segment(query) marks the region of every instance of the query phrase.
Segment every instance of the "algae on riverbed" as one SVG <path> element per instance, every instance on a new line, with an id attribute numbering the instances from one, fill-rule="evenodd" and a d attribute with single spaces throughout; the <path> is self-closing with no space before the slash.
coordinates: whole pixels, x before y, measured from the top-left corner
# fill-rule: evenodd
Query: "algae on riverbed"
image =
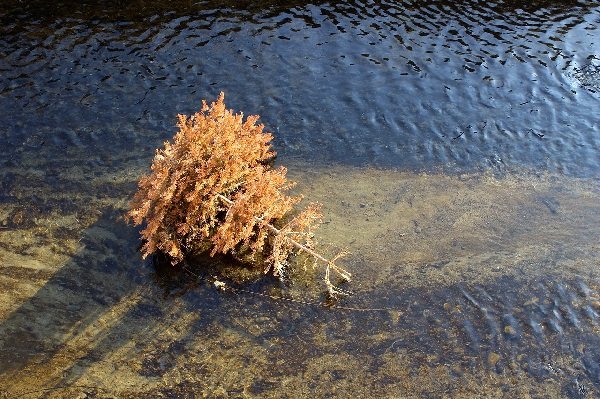
<path id="1" fill-rule="evenodd" d="M 310 277 L 298 277 L 288 288 L 266 279 L 234 285 L 249 291 L 278 295 L 299 301 L 278 300 L 245 292 L 220 292 L 207 283 L 184 276 L 164 277 L 139 260 L 136 232 L 117 221 L 141 168 L 136 162 L 126 174 L 107 169 L 90 182 L 78 168 L 67 169 L 59 176 L 65 183 L 60 193 L 41 178 L 36 186 L 17 183 L 35 172 L 5 169 L 16 177 L 7 195 L 18 200 L 2 203 L 0 241 L 2 301 L 0 307 L 0 385 L 4 394 L 34 397 L 62 397 L 85 393 L 99 397 L 188 397 L 190 392 L 211 397 L 421 397 L 425 395 L 456 397 L 563 397 L 570 392 L 598 393 L 596 349 L 599 342 L 600 285 L 599 276 L 600 191 L 596 181 L 521 173 L 500 177 L 472 174 L 458 176 L 340 167 L 319 168 L 302 164 L 290 165 L 291 177 L 303 183 L 297 189 L 325 205 L 326 220 L 319 235 L 320 242 L 334 242 L 349 246 L 348 264 L 356 274 L 355 295 L 338 304 L 343 308 L 320 307 L 321 287 Z M 38 210 L 15 217 L 24 206 Z M 342 307 L 377 309 L 370 311 L 347 310 Z"/>

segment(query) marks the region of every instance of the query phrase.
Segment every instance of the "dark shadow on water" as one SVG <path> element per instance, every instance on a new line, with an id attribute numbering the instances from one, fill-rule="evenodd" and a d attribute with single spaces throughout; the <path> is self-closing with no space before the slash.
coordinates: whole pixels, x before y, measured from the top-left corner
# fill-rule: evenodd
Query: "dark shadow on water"
<path id="1" fill-rule="evenodd" d="M 161 376 L 174 366 L 175 358 L 186 350 L 186 343 L 210 331 L 213 322 L 239 331 L 229 312 L 235 309 L 235 295 L 217 290 L 213 284 L 214 280 L 232 266 L 231 258 L 200 256 L 185 268 L 171 266 L 167 259 L 156 256 L 143 263 L 139 251 L 138 230 L 123 224 L 121 210 L 105 209 L 96 223 L 86 229 L 80 241 L 83 248 L 53 274 L 41 288 L 0 323 L 0 393 L 38 397 L 78 386 L 78 380 L 92 367 L 108 360 L 112 355 L 127 347 L 125 358 L 115 362 L 120 367 L 125 367 L 127 362 L 139 360 L 135 367 L 138 374 L 146 378 Z M 233 276 L 237 283 L 254 290 L 273 284 L 273 280 L 242 268 L 242 273 Z M 203 314 L 184 330 L 180 330 L 179 338 L 164 344 L 157 337 L 187 316 L 199 312 Z M 23 274 L 13 274 L 14 268 L 1 270 L 6 277 L 23 278 Z M 253 283 L 240 282 L 240 277 L 244 280 L 253 279 Z M 164 360 L 165 350 L 170 360 Z"/>
<path id="2" fill-rule="evenodd" d="M 134 246 L 130 249 L 130 245 L 136 238 L 133 230 L 116 221 L 118 213 L 112 210 L 105 210 L 98 222 L 86 230 L 81 240 L 84 250 L 77 254 L 66 264 L 60 267 L 34 295 L 2 322 L 3 351 L 0 355 L 0 370 L 11 373 L 23 368 L 33 359 L 50 358 L 65 345 L 65 337 L 74 337 L 94 323 L 111 308 L 129 295 L 142 287 L 146 280 Z M 89 256 L 94 253 L 99 256 Z"/>
<path id="3" fill-rule="evenodd" d="M 374 392 L 399 383 L 402 377 L 390 375 L 390 364 L 398 360 L 409 373 L 446 366 L 458 381 L 466 375 L 484 373 L 501 376 L 525 375 L 541 383 L 549 379 L 562 385 L 565 397 L 576 398 L 600 392 L 600 338 L 595 330 L 599 326 L 598 286 L 588 286 L 584 280 L 563 281 L 553 277 L 524 280 L 504 276 L 487 286 L 460 284 L 447 287 L 398 290 L 394 282 L 374 289 L 365 300 L 369 306 L 391 310 L 353 311 L 342 308 L 346 305 L 365 307 L 352 297 L 328 309 L 317 301 L 288 302 L 273 295 L 289 296 L 290 290 L 267 278 L 230 284 L 245 291 L 217 290 L 213 280 L 221 267 L 227 267 L 227 260 L 200 258 L 186 270 L 167 267 L 164 262 L 142 264 L 137 249 L 137 231 L 118 221 L 119 212 L 107 208 L 100 219 L 86 230 L 82 240 L 84 248 L 56 272 L 42 288 L 1 322 L 0 381 L 9 382 L 8 392 L 14 395 L 32 391 L 31 397 L 52 397 L 63 388 L 79 386 L 89 373 L 114 372 L 116 387 L 124 388 L 122 379 L 135 377 L 141 381 L 167 377 L 168 385 L 142 392 L 130 391 L 131 397 L 152 397 L 159 392 L 178 398 L 200 389 L 210 393 L 210 382 L 231 367 L 250 370 L 240 378 L 254 394 L 268 394 L 277 387 L 271 383 L 310 369 L 324 357 L 333 356 L 332 373 L 339 373 L 331 384 L 351 377 L 356 370 L 344 363 L 347 356 L 363 359 L 370 372 Z M 201 381 L 190 379 L 177 382 L 170 377 L 175 370 L 203 377 Z M 241 395 L 233 383 L 227 389 L 231 396 Z M 313 391 L 318 395 L 328 391 L 321 385 Z M 88 388 L 89 392 L 103 393 L 103 389 Z M 449 384 L 449 393 L 460 387 Z"/>
<path id="4" fill-rule="evenodd" d="M 227 11 L 247 12 L 250 21 L 255 14 L 267 13 L 273 15 L 286 12 L 291 9 L 318 6 L 330 3 L 320 1 L 292 0 L 279 1 L 275 0 L 247 1 L 234 1 L 230 0 L 191 2 L 186 0 L 168 1 L 147 1 L 141 0 L 124 2 L 120 0 L 97 2 L 65 1 L 59 2 L 53 2 L 42 0 L 24 2 L 17 0 L 6 0 L 1 2 L 7 15 L 26 13 L 32 19 L 88 18 L 93 20 L 112 21 L 134 21 L 157 16 L 162 14 L 167 15 L 184 16 L 194 12 L 199 12 L 207 10 L 225 10 L 224 17 Z M 380 9 L 387 9 L 401 7 L 409 9 L 432 7 L 449 7 L 458 9 L 478 6 L 481 2 L 474 0 L 461 2 L 461 5 L 449 0 L 427 1 L 416 1 L 390 2 L 377 0 L 363 5 L 354 1 L 341 3 L 335 6 L 338 10 L 361 10 L 367 15 Z M 558 12 L 593 4 L 593 1 L 561 0 L 527 1 L 521 0 L 506 2 L 490 3 L 486 5 L 498 12 L 509 12 L 518 10 L 530 13 L 534 13 L 542 9 L 554 9 Z"/>

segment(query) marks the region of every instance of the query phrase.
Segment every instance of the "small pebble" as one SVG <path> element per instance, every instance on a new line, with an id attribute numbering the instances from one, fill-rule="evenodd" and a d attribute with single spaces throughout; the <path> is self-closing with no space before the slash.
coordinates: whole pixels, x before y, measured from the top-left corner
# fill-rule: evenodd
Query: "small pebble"
<path id="1" fill-rule="evenodd" d="M 508 335 L 512 335 L 512 336 L 516 335 L 516 331 L 512 326 L 508 325 L 504 327 L 504 333 Z"/>
<path id="2" fill-rule="evenodd" d="M 492 352 L 488 355 L 488 362 L 491 367 L 495 367 L 498 362 L 501 358 L 501 357 L 499 354 Z"/>

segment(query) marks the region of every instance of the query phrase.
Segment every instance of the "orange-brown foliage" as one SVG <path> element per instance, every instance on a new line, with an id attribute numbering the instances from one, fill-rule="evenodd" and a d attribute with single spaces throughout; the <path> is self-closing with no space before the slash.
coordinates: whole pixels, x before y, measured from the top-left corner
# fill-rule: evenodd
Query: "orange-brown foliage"
<path id="1" fill-rule="evenodd" d="M 147 223 L 141 233 L 144 243 L 142 250 L 144 256 L 160 251 L 170 255 L 174 263 L 182 260 L 185 254 L 208 242 L 212 248 L 211 253 L 245 252 L 253 256 L 260 254 L 274 272 L 281 275 L 285 271 L 288 257 L 294 247 L 288 237 L 310 248 L 313 231 L 320 222 L 319 206 L 314 204 L 290 220 L 288 215 L 301 198 L 285 194 L 294 185 L 286 179 L 285 167 L 271 168 L 268 163 L 275 155 L 271 148 L 272 135 L 263 131 L 264 125 L 257 124 L 258 116 L 249 116 L 244 121 L 243 114 L 236 114 L 225 108 L 223 92 L 216 101 L 209 105 L 203 100 L 201 111 L 190 117 L 179 115 L 178 131 L 171 142 L 165 142 L 163 149 L 157 150 L 151 168 L 151 173 L 140 180 L 139 189 L 131 202 L 127 216 L 135 225 Z"/>

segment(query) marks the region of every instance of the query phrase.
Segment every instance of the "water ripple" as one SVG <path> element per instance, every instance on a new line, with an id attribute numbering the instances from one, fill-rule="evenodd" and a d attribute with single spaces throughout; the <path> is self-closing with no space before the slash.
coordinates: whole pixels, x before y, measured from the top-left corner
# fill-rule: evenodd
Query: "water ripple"
<path id="1" fill-rule="evenodd" d="M 594 390 L 600 389 L 598 374 L 600 367 L 594 349 L 597 345 L 598 338 L 596 334 L 599 318 L 600 307 L 598 286 L 590 287 L 580 280 L 568 281 L 549 279 L 527 282 L 527 287 L 509 279 L 501 279 L 498 283 L 488 287 L 459 285 L 447 290 L 428 292 L 426 298 L 418 293 L 404 293 L 398 303 L 404 309 L 402 338 L 391 338 L 382 350 L 402 353 L 407 350 L 412 351 L 416 364 L 427 359 L 436 359 L 434 363 L 448 365 L 455 364 L 468 368 L 476 369 L 482 366 L 502 373 L 519 369 L 539 378 L 578 380 Z M 563 356 L 573 355 L 574 364 L 565 364 Z M 360 325 L 367 324 L 361 320 Z"/>
<path id="2" fill-rule="evenodd" d="M 44 120 L 41 134 L 50 136 L 82 128 L 131 141 L 136 129 L 151 135 L 142 141 L 157 144 L 172 134 L 175 113 L 196 111 L 199 101 L 225 90 L 230 105 L 250 113 L 260 113 L 268 128 L 276 133 L 278 151 L 283 155 L 350 163 L 422 169 L 443 167 L 449 170 L 480 168 L 504 169 L 524 165 L 577 175 L 596 174 L 600 167 L 597 105 L 599 86 L 597 39 L 600 9 L 595 2 L 491 2 L 348 1 L 334 4 L 293 2 L 229 3 L 153 3 L 152 7 L 81 5 L 32 2 L 25 6 L 8 6 L 0 16 L 2 24 L 0 39 L 0 104 L 5 110 L 6 145 L 26 141 L 13 115 L 31 115 Z M 103 147 L 91 137 L 83 137 L 77 145 Z"/>

